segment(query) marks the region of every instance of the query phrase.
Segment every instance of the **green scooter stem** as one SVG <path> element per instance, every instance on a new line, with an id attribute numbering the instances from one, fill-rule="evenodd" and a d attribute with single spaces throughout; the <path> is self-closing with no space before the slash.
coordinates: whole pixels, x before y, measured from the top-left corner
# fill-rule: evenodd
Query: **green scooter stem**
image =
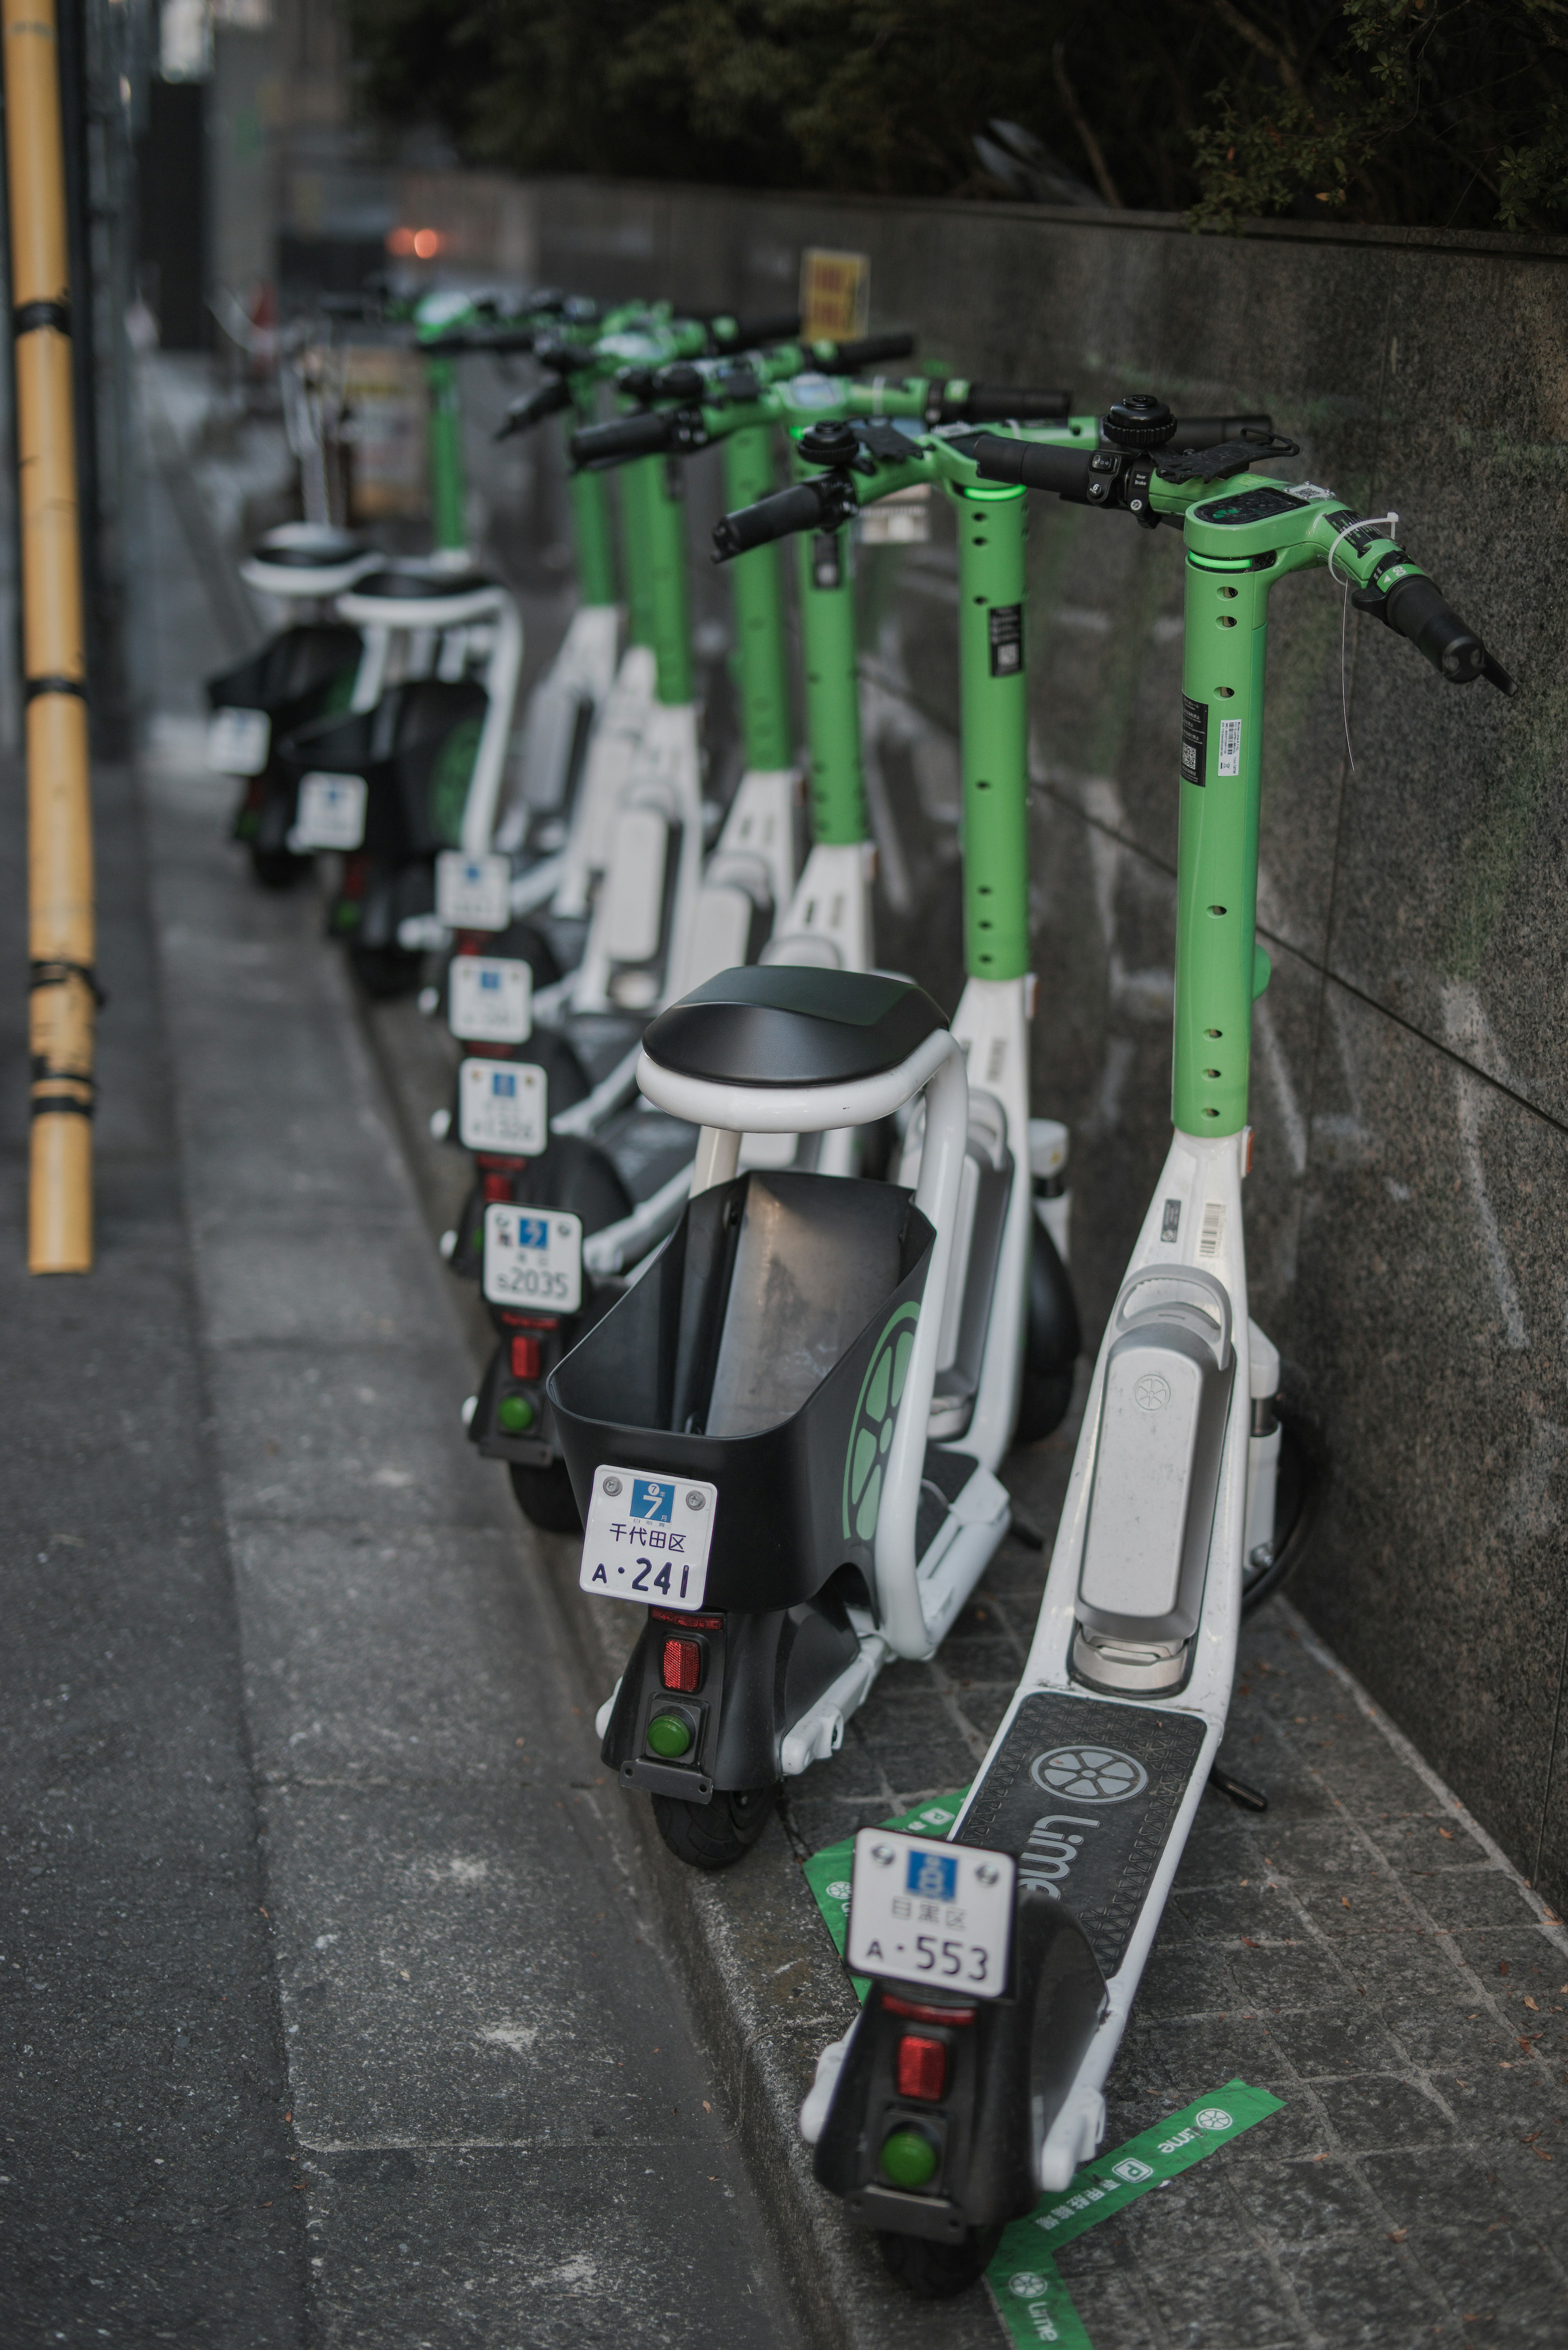
<path id="1" fill-rule="evenodd" d="M 626 467 L 619 475 L 622 558 L 628 605 L 628 636 L 629 644 L 651 649 L 654 642 L 653 586 L 648 510 L 652 471 L 659 460 L 646 460 Z"/>
<path id="2" fill-rule="evenodd" d="M 567 493 L 573 546 L 580 603 L 585 606 L 611 606 L 617 601 L 613 536 L 607 484 L 601 475 L 568 470 Z"/>
<path id="3" fill-rule="evenodd" d="M 464 468 L 462 442 L 462 421 L 455 359 L 435 357 L 425 361 L 429 400 L 429 453 L 433 546 L 440 554 L 462 551 L 466 546 Z"/>
<path id="4" fill-rule="evenodd" d="M 799 595 L 810 783 L 812 837 L 818 846 L 850 846 L 867 840 L 869 834 L 864 783 L 858 696 L 857 648 L 850 532 L 846 528 L 801 536 L 799 542 Z"/>
<path id="5" fill-rule="evenodd" d="M 976 979 L 1003 981 L 1023 976 L 1029 967 L 1027 713 L 1023 624 L 1026 595 L 1024 492 L 944 484 L 957 517 L 960 567 L 961 752 L 963 792 L 962 860 L 966 972 Z"/>
<path id="6" fill-rule="evenodd" d="M 789 768 L 794 758 L 783 607 L 782 578 L 777 554 L 771 546 L 740 557 L 730 567 L 745 766 L 749 771 L 769 773 Z M 766 428 L 752 427 L 732 433 L 722 443 L 726 504 L 732 505 L 751 504 L 775 487 L 771 440 Z M 579 479 L 597 478 L 586 473 Z"/>
<path id="7" fill-rule="evenodd" d="M 694 694 L 683 473 L 674 460 L 645 460 L 644 510 L 651 608 L 651 641 L 656 660 L 658 702 L 667 706 L 691 703 Z"/>

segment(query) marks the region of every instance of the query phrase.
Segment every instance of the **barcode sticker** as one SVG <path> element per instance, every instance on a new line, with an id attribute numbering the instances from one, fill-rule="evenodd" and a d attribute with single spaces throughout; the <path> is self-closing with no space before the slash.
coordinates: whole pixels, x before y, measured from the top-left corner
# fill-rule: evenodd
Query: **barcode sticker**
<path id="1" fill-rule="evenodd" d="M 1226 1221 L 1226 1206 L 1222 1201 L 1208 1201 L 1204 1205 L 1199 1241 L 1198 1255 L 1200 1262 L 1210 1262 L 1219 1257 L 1223 1246 Z"/>
<path id="2" fill-rule="evenodd" d="M 1217 773 L 1221 777 L 1239 777 L 1241 758 L 1241 720 L 1234 718 L 1220 719 L 1219 729 L 1219 751 Z"/>

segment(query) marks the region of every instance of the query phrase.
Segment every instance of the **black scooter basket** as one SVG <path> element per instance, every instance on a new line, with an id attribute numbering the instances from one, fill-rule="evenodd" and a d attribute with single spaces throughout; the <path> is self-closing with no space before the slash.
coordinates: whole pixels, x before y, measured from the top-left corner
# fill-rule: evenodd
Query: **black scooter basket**
<path id="1" fill-rule="evenodd" d="M 718 1489 L 703 1608 L 753 1611 L 786 1609 L 812 1597 L 843 1564 L 858 1567 L 868 1593 L 881 1482 L 936 1235 L 905 1188 L 853 1179 L 754 1170 L 698 1194 L 654 1263 L 552 1373 L 545 1386 L 576 1496 L 586 1515 L 596 1471 L 607 1464 L 709 1481 Z"/>

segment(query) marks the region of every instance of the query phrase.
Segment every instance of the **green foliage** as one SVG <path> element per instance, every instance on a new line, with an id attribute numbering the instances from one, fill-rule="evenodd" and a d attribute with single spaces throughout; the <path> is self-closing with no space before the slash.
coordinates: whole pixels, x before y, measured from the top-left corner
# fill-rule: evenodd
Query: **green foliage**
<path id="1" fill-rule="evenodd" d="M 1260 214 L 1538 231 L 1568 225 L 1568 0 L 1124 0 L 1114 25 L 1081 0 L 351 0 L 368 111 L 390 125 L 439 121 L 470 160 L 509 168 L 992 199 L 1015 194 L 1187 212 L 1195 227 L 1231 229 Z M 982 167 L 972 141 L 998 118 L 1023 126 L 1040 148 L 1034 176 Z"/>

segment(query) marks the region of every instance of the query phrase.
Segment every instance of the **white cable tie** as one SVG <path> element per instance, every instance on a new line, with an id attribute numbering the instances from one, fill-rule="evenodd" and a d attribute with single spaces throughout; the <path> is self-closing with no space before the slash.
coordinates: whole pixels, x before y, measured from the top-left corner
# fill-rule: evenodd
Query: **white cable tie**
<path id="1" fill-rule="evenodd" d="M 1330 577 L 1343 586 L 1342 620 L 1342 717 L 1350 766 L 1354 772 L 1355 764 L 1348 719 L 1347 671 L 1347 626 L 1350 594 L 1355 583 L 1353 575 L 1338 576 L 1334 570 L 1334 554 L 1343 539 L 1368 527 L 1379 528 L 1386 525 L 1392 530 L 1397 527 L 1399 516 L 1392 511 L 1383 516 L 1355 520 L 1335 534 L 1328 554 L 1327 566 Z"/>

